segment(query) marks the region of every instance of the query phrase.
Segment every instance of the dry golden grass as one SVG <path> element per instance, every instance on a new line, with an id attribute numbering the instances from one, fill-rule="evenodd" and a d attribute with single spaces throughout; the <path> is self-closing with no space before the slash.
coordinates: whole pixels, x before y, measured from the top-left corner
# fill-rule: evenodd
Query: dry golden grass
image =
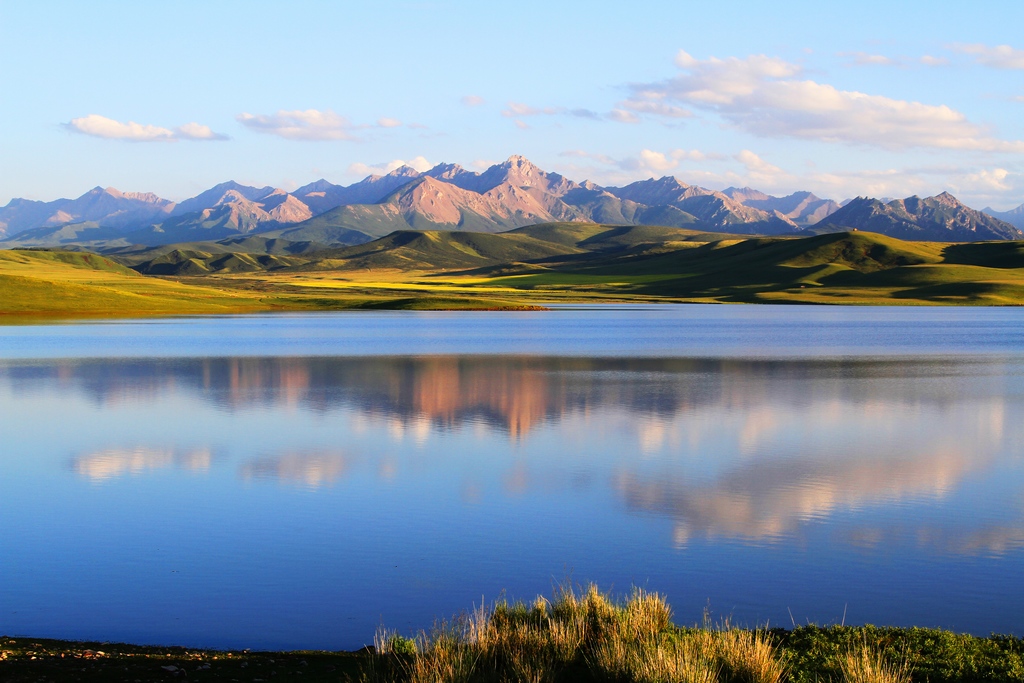
<path id="1" fill-rule="evenodd" d="M 909 665 L 905 658 L 900 662 L 893 662 L 887 659 L 878 651 L 865 644 L 858 649 L 846 653 L 841 661 L 841 667 L 844 683 L 911 683 L 911 673 Z"/>
<path id="2" fill-rule="evenodd" d="M 717 640 L 719 657 L 733 678 L 751 683 L 778 683 L 784 679 L 786 671 L 784 665 L 767 636 L 764 632 L 731 629 L 719 632 Z"/>
<path id="3" fill-rule="evenodd" d="M 723 680 L 757 683 L 780 683 L 786 670 L 766 633 L 735 630 L 679 629 L 671 623 L 671 610 L 662 596 L 637 589 L 623 601 L 615 601 L 592 585 L 581 590 L 561 586 L 550 601 L 540 597 L 531 604 L 501 602 L 489 609 L 479 608 L 451 622 L 442 622 L 412 641 L 382 630 L 376 639 L 377 655 L 362 677 L 368 683 L 388 681 L 431 682 L 492 682 L 541 683 L 566 679 L 568 670 L 581 680 L 599 680 L 628 683 L 714 683 Z"/>

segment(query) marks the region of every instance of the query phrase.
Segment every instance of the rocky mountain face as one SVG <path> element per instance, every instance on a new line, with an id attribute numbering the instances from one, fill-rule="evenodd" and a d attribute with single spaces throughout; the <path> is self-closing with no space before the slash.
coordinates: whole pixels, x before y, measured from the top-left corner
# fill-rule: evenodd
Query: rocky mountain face
<path id="1" fill-rule="evenodd" d="M 274 187 L 252 187 L 233 182 L 223 183 L 177 204 L 154 195 L 96 188 L 78 198 L 43 202 L 16 199 L 0 209 L 0 237 L 7 246 L 87 245 L 92 248 L 215 240 L 258 233 L 282 239 L 330 244 L 352 244 L 389 234 L 395 230 L 428 229 L 497 232 L 544 222 L 590 222 L 619 225 L 658 225 L 742 234 L 796 234 L 854 227 L 912 239 L 1017 239 L 1003 222 L 969 209 L 947 194 L 923 200 L 915 197 L 888 203 L 859 198 L 843 206 L 805 191 L 778 198 L 750 188 L 729 188 L 720 192 L 684 183 L 671 176 L 634 182 L 623 187 L 602 187 L 590 182 L 579 183 L 539 168 L 521 156 L 514 156 L 479 173 L 454 164 L 440 164 L 422 173 L 407 166 L 342 187 L 321 179 L 290 192 Z M 1024 219 L 1024 205 L 1015 211 Z"/>
<path id="2" fill-rule="evenodd" d="M 943 241 L 1017 240 L 1024 239 L 1022 231 L 1011 224 L 965 206 L 949 193 L 944 192 L 936 196 L 922 199 L 916 196 L 885 202 L 859 196 L 831 215 L 818 226 L 822 232 L 856 229 L 879 233 L 903 239 L 918 240 Z"/>

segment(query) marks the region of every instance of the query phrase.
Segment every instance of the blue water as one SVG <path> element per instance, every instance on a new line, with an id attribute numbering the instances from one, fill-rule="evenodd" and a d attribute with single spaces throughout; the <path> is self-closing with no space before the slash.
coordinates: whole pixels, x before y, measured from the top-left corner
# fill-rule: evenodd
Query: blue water
<path id="1" fill-rule="evenodd" d="M 752 306 L 569 307 L 542 313 L 370 313 L 228 317 L 0 327 L 0 632 L 15 635 L 223 647 L 355 649 L 369 642 L 380 624 L 408 632 L 501 595 L 528 599 L 567 579 L 626 593 L 633 584 L 666 594 L 680 623 L 700 621 L 704 611 L 740 624 L 851 623 L 938 626 L 971 633 L 1024 633 L 1024 310 L 971 308 L 843 308 Z"/>

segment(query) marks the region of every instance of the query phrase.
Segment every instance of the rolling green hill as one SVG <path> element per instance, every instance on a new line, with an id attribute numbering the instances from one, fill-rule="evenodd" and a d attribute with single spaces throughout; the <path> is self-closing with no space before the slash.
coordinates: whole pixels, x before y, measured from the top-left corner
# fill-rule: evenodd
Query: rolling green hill
<path id="1" fill-rule="evenodd" d="M 541 271 L 526 268 L 506 269 L 490 284 L 526 287 L 580 286 L 580 282 L 621 282 L 617 290 L 624 295 L 666 297 L 689 300 L 713 300 L 726 302 L 891 303 L 909 302 L 1008 304 L 1024 304 L 1024 246 L 1020 243 L 999 242 L 955 243 L 909 242 L 870 233 L 846 231 L 805 238 L 759 238 L 743 240 L 725 240 L 657 253 L 625 254 L 568 263 Z"/>
<path id="2" fill-rule="evenodd" d="M 866 232 L 831 233 L 809 237 L 760 237 L 748 238 L 653 226 L 618 226 L 551 222 L 498 234 L 404 230 L 360 246 L 304 252 L 302 244 L 270 239 L 258 246 L 240 239 L 240 245 L 279 253 L 232 252 L 223 242 L 213 252 L 183 244 L 138 263 L 122 255 L 131 266 L 87 252 L 32 250 L 0 251 L 0 315 L 85 315 L 110 316 L 274 310 L 361 308 L 502 308 L 574 301 L 667 301 L 895 304 L 902 303 L 1024 305 L 1024 242 L 910 242 Z"/>
<path id="3" fill-rule="evenodd" d="M 298 269 L 361 269 L 438 270 L 467 269 L 521 262 L 540 262 L 570 258 L 588 259 L 596 255 L 623 254 L 685 242 L 704 242 L 731 237 L 726 235 L 655 226 L 615 226 L 579 223 L 550 223 L 515 229 L 505 233 L 426 231 L 400 230 L 374 241 L 350 247 L 327 248 L 317 243 L 267 239 L 265 235 L 230 240 L 174 245 L 139 251 L 124 251 L 115 257 L 142 273 L 160 275 L 197 275 L 207 273 L 234 273 Z M 226 259 L 227 254 L 235 254 L 238 258 Z"/>

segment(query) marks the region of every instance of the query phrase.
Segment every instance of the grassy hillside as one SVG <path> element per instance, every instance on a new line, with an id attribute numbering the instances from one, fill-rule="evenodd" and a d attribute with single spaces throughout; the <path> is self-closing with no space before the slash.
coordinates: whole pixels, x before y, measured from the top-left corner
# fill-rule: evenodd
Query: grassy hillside
<path id="1" fill-rule="evenodd" d="M 525 300 L 540 302 L 580 300 L 653 300 L 726 302 L 1024 304 L 1024 251 L 1019 243 L 998 242 L 965 244 L 910 242 L 864 232 L 833 233 L 805 238 L 760 238 L 738 239 L 665 228 L 618 228 L 572 224 L 547 224 L 487 237 L 470 252 L 457 233 L 405 233 L 362 246 L 364 256 L 353 259 L 351 249 L 337 254 L 350 256 L 319 264 L 325 273 L 333 269 L 339 276 L 282 274 L 292 285 L 369 292 L 376 289 L 518 295 Z"/>
<path id="2" fill-rule="evenodd" d="M 30 322 L 34 320 L 91 317 L 97 318 L 239 313 L 246 312 L 292 310 L 329 310 L 379 308 L 428 310 L 479 309 L 520 309 L 529 306 L 499 297 L 464 297 L 454 293 L 419 292 L 414 298 L 400 292 L 378 291 L 368 293 L 339 291 L 327 292 L 259 279 L 229 281 L 208 276 L 193 278 L 189 282 L 142 275 L 110 259 L 92 253 L 43 250 L 0 250 L 0 323 Z M 217 258 L 250 266 L 263 260 L 283 257 L 225 254 Z"/>
<path id="3" fill-rule="evenodd" d="M 0 251 L 0 317 L 117 316 L 213 313 L 264 310 L 324 310 L 357 308 L 457 309 L 468 308 L 504 309 L 576 301 L 649 301 L 1024 305 L 1024 242 L 935 243 L 909 242 L 865 232 L 832 233 L 803 238 L 740 238 L 674 228 L 566 223 L 533 226 L 499 234 L 404 230 L 364 245 L 304 253 L 300 244 L 271 239 L 262 241 L 263 253 L 232 252 L 221 242 L 213 252 L 182 244 L 136 264 L 139 254 L 119 256 L 134 268 L 91 253 L 32 250 Z"/>
<path id="4" fill-rule="evenodd" d="M 216 242 L 182 244 L 140 251 L 126 251 L 113 255 L 142 273 L 165 275 L 221 274 L 284 270 L 366 270 L 393 269 L 414 271 L 467 269 L 524 262 L 560 261 L 569 258 L 586 259 L 594 255 L 623 254 L 685 242 L 706 242 L 730 237 L 725 235 L 654 226 L 615 226 L 579 223 L 549 223 L 521 228 L 498 234 L 466 232 L 398 230 L 380 239 L 356 246 L 328 248 L 315 243 L 268 239 L 262 236 Z M 254 257 L 238 260 L 223 259 L 224 254 L 246 252 Z M 259 254 L 286 258 L 261 259 Z"/>
<path id="5" fill-rule="evenodd" d="M 0 318 L 23 317 L 51 317 L 65 315 L 107 317 L 160 314 L 227 313 L 261 308 L 258 300 L 241 293 L 217 288 L 193 286 L 142 276 L 118 263 L 94 254 L 79 252 L 10 250 L 0 252 Z"/>

